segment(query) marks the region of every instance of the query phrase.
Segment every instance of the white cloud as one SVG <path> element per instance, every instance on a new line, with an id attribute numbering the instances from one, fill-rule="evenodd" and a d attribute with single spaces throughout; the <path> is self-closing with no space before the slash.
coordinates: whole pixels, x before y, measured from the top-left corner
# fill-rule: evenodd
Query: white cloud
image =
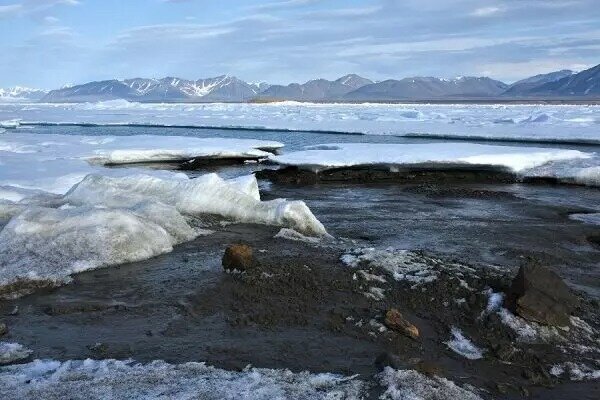
<path id="1" fill-rule="evenodd" d="M 503 9 L 499 7 L 491 6 L 493 7 L 485 7 L 479 8 L 473 11 L 470 15 L 476 17 L 489 17 L 503 12 Z"/>

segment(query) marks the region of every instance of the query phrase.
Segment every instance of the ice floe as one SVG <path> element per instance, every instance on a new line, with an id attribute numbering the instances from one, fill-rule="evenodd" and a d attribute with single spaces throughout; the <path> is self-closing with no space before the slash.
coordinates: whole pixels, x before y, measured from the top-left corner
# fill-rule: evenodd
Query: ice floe
<path id="1" fill-rule="evenodd" d="M 0 392 L 4 400 L 70 399 L 92 400 L 109 398 L 114 400 L 168 399 L 246 399 L 250 400 L 297 399 L 359 399 L 363 397 L 365 384 L 354 377 L 348 377 L 327 373 L 313 374 L 306 372 L 293 373 L 288 370 L 280 370 L 249 367 L 241 371 L 229 371 L 212 367 L 202 363 L 169 364 L 162 361 L 154 361 L 145 365 L 127 361 L 86 359 L 75 361 L 36 360 L 31 363 L 0 368 Z"/>
<path id="2" fill-rule="evenodd" d="M 600 143 L 597 129 L 600 122 L 600 105 L 524 105 L 428 104 L 321 104 L 301 103 L 292 101 L 266 104 L 184 104 L 132 103 L 122 100 L 104 102 L 76 104 L 18 104 L 0 104 L 0 111 L 5 118 L 22 119 L 24 123 L 33 122 L 60 123 L 68 122 L 92 124 L 131 124 L 259 129 L 309 131 L 322 131 L 348 133 L 407 135 L 441 138 L 451 138 L 584 143 Z"/>
<path id="3" fill-rule="evenodd" d="M 270 157 L 272 161 L 285 166 L 293 166 L 317 172 L 323 170 L 346 167 L 382 167 L 394 172 L 401 168 L 423 167 L 428 168 L 464 168 L 493 167 L 509 171 L 523 177 L 549 177 L 586 185 L 600 185 L 600 159 L 596 153 L 565 149 L 526 147 L 489 145 L 467 143 L 388 144 L 358 143 L 336 143 L 307 147 L 303 150 Z"/>

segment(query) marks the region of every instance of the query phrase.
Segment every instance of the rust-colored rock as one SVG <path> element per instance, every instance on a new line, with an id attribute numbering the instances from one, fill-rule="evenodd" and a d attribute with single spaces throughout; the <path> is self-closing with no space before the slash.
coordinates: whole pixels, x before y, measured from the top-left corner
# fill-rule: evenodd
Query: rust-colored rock
<path id="1" fill-rule="evenodd" d="M 398 309 L 393 308 L 388 310 L 385 317 L 385 325 L 390 329 L 405 335 L 416 340 L 419 336 L 419 331 L 417 327 L 405 319 Z"/>
<path id="2" fill-rule="evenodd" d="M 250 246 L 243 244 L 232 244 L 234 245 L 229 245 L 226 249 L 222 259 L 222 264 L 225 270 L 232 270 L 245 271 L 252 267 L 255 263 L 253 255 L 253 250 Z"/>

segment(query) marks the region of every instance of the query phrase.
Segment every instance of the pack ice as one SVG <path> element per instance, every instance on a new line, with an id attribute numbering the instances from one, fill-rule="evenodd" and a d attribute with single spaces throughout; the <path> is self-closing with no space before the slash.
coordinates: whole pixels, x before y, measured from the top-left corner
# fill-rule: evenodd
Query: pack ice
<path id="1" fill-rule="evenodd" d="M 163 103 L 138 103 L 121 100 L 112 100 L 103 102 L 72 104 L 0 104 L 0 112 L 3 118 L 20 120 L 24 123 L 36 122 L 61 124 L 67 121 L 75 123 L 118 125 L 142 124 L 162 126 L 186 126 L 307 131 L 324 131 L 344 133 L 383 134 L 445 138 L 457 137 L 474 139 L 546 142 L 599 143 L 598 128 L 600 121 L 600 105 L 496 104 L 316 104 L 290 101 L 264 104 L 234 103 L 191 104 Z"/>
<path id="2" fill-rule="evenodd" d="M 191 138 L 189 147 L 183 148 L 187 138 L 152 137 L 119 138 L 103 137 L 76 137 L 56 135 L 26 135 L 4 135 L 0 141 L 0 223 L 7 222 L 0 233 L 0 295 L 11 296 L 26 293 L 28 285 L 57 284 L 67 282 L 70 274 L 90 269 L 146 259 L 172 250 L 173 246 L 208 233 L 200 220 L 201 216 L 210 214 L 236 221 L 287 227 L 311 236 L 326 235 L 326 230 L 302 201 L 273 200 L 261 202 L 256 177 L 249 176 L 226 180 L 215 174 L 207 174 L 191 180 L 179 173 L 128 168 L 111 169 L 97 164 L 98 160 L 153 160 L 174 154 L 178 146 L 189 155 L 205 154 L 230 155 L 251 154 L 263 156 L 265 152 L 255 149 L 278 145 L 270 142 L 252 141 L 247 143 L 229 140 L 215 140 L 205 147 Z M 140 141 L 153 139 L 149 147 Z M 148 157 L 150 146 L 154 155 Z M 104 145 L 110 143 L 110 151 Z"/>

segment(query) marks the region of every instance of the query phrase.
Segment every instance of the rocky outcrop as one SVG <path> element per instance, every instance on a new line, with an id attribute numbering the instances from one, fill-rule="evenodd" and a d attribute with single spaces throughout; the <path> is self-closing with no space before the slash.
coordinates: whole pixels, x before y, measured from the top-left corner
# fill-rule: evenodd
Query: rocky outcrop
<path id="1" fill-rule="evenodd" d="M 568 287 L 558 275 L 552 271 L 539 265 L 531 263 L 521 267 L 513 281 L 506 299 L 506 305 L 511 311 L 528 320 L 548 325 L 559 326 L 568 326 L 570 322 L 570 316 L 578 302 L 577 297 L 573 295 Z"/>

